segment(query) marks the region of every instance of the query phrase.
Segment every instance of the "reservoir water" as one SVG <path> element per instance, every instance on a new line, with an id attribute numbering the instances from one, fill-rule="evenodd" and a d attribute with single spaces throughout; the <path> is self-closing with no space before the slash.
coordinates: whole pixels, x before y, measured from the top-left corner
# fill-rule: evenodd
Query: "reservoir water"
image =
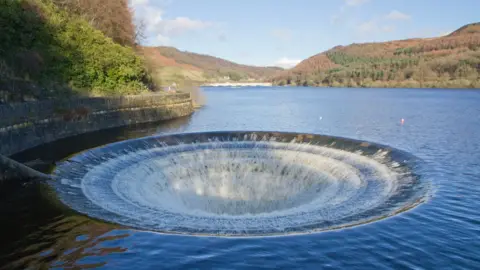
<path id="1" fill-rule="evenodd" d="M 87 268 L 114 269 L 184 269 L 195 268 L 218 269 L 274 268 L 329 269 L 369 269 L 373 268 L 406 269 L 480 269 L 480 138 L 480 92 L 474 90 L 366 89 L 269 87 L 203 88 L 208 103 L 189 117 L 167 122 L 101 131 L 63 140 L 33 149 L 13 158 L 45 171 L 52 164 L 78 152 L 117 141 L 147 136 L 174 133 L 212 131 L 240 131 L 247 130 L 310 133 L 344 137 L 387 145 L 408 153 L 422 160 L 421 178 L 431 183 L 430 191 L 425 202 L 411 210 L 374 222 L 354 227 L 310 234 L 250 238 L 174 235 L 132 229 L 79 214 L 55 200 L 55 191 L 43 183 L 5 183 L 0 191 L 1 238 L 0 253 L 0 266 L 4 269 L 78 269 Z"/>

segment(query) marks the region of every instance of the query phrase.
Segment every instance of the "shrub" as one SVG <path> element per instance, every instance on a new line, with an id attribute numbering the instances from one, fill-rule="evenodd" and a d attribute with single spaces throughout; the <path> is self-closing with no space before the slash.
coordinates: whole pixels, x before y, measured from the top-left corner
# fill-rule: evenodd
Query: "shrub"
<path id="1" fill-rule="evenodd" d="M 0 56 L 14 71 L 16 77 L 36 81 L 39 85 L 50 86 L 54 84 L 66 85 L 77 92 L 87 93 L 106 94 L 138 93 L 147 89 L 146 84 L 149 83 L 149 78 L 142 59 L 137 56 L 132 48 L 121 46 L 94 28 L 80 16 L 70 14 L 65 10 L 59 8 L 50 0 L 0 0 Z"/>

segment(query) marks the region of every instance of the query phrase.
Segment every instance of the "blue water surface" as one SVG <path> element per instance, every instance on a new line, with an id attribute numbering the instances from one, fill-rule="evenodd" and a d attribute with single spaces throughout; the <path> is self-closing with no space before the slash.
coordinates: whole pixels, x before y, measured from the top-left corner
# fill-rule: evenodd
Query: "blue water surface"
<path id="1" fill-rule="evenodd" d="M 165 235 L 149 232 L 135 231 L 83 217 L 64 210 L 55 210 L 55 214 L 46 206 L 35 208 L 45 219 L 31 223 L 32 203 L 41 204 L 46 196 L 35 188 L 36 199 L 24 198 L 30 205 L 9 210 L 9 219 L 29 221 L 29 225 L 5 222 L 2 237 L 8 239 L 0 251 L 6 269 L 51 267 L 55 269 L 97 267 L 101 269 L 246 269 L 254 268 L 293 269 L 480 269 L 480 90 L 365 89 L 268 87 L 252 88 L 204 88 L 207 104 L 184 122 L 176 125 L 160 124 L 151 133 L 234 130 L 261 130 L 315 133 L 346 137 L 386 144 L 411 153 L 424 160 L 426 167 L 421 176 L 432 182 L 433 193 L 427 202 L 412 210 L 377 222 L 342 230 L 306 235 L 257 238 L 224 238 Z M 9 237 L 11 230 L 23 232 Z"/>

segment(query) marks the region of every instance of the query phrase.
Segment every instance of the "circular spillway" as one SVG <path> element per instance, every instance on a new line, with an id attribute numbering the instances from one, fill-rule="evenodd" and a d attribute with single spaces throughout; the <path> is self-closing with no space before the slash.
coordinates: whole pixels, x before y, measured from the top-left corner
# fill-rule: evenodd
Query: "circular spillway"
<path id="1" fill-rule="evenodd" d="M 381 145 L 342 138 L 318 135 L 269 132 L 213 132 L 181 134 L 149 137 L 112 144 L 84 152 L 72 157 L 58 165 L 54 172 L 56 180 L 51 182 L 61 201 L 78 212 L 100 219 L 140 229 L 171 233 L 235 236 L 254 236 L 314 232 L 342 228 L 372 222 L 404 211 L 424 201 L 429 187 L 415 171 L 422 162 L 407 153 Z"/>

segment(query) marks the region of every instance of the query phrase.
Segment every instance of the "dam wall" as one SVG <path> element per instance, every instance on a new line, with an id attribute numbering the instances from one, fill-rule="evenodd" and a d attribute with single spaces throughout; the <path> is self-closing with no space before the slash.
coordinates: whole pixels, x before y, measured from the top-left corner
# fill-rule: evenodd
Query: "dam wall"
<path id="1" fill-rule="evenodd" d="M 201 86 L 214 87 L 270 87 L 274 85 L 272 83 L 252 82 L 247 82 L 241 83 L 243 82 L 236 83 L 229 82 L 225 83 L 207 83 Z"/>
<path id="2" fill-rule="evenodd" d="M 53 100 L 7 104 L 0 105 L 0 155 L 9 156 L 39 145 L 51 142 L 56 140 L 99 130 L 136 124 L 166 120 L 187 116 L 193 113 L 193 107 L 190 95 L 185 93 L 171 94 L 159 94 L 112 97 L 103 97 L 81 98 L 65 100 Z"/>

